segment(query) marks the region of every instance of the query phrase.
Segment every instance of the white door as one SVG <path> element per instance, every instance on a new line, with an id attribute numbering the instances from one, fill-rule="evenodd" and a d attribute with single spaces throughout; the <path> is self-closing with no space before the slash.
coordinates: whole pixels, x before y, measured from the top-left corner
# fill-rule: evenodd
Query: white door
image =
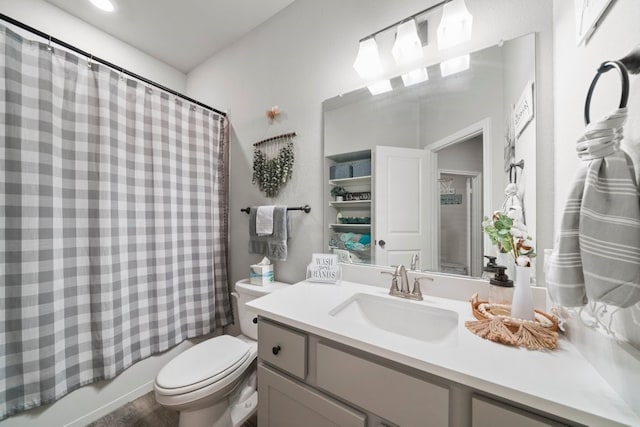
<path id="1" fill-rule="evenodd" d="M 431 186 L 427 185 L 428 174 L 427 169 L 429 152 L 425 150 L 379 146 L 375 147 L 373 184 L 375 188 L 374 213 L 375 263 L 382 265 L 396 265 L 403 264 L 408 267 L 414 254 L 418 254 L 419 260 L 417 267 L 421 269 L 431 268 L 427 249 L 430 241 L 427 230 L 428 225 L 427 216 L 430 211 L 428 203 L 431 199 Z"/>

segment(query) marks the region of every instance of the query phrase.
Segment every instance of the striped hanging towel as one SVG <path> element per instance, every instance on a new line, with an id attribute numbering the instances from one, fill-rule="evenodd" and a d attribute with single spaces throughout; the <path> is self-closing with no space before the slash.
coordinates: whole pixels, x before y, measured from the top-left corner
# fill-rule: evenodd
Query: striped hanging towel
<path id="1" fill-rule="evenodd" d="M 620 108 L 612 114 L 588 125 L 584 135 L 578 140 L 577 147 L 578 156 L 583 161 L 579 168 L 563 213 L 555 247 L 548 263 L 547 282 L 551 300 L 568 307 L 582 306 L 588 301 L 602 302 L 623 308 L 628 307 L 640 301 L 640 195 L 631 159 L 619 146 L 623 136 L 623 125 L 627 116 L 627 108 Z"/>

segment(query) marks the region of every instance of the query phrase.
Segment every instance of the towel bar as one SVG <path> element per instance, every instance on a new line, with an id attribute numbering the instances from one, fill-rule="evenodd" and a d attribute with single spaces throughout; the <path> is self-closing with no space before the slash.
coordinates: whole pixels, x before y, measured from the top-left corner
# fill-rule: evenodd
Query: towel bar
<path id="1" fill-rule="evenodd" d="M 295 207 L 289 207 L 288 206 L 287 211 L 300 210 L 305 212 L 306 213 L 310 213 L 311 209 L 312 208 L 308 205 L 303 205 L 305 206 Z M 248 207 L 246 208 L 239 209 L 242 210 L 240 211 L 249 214 L 251 209 L 250 207 Z"/>

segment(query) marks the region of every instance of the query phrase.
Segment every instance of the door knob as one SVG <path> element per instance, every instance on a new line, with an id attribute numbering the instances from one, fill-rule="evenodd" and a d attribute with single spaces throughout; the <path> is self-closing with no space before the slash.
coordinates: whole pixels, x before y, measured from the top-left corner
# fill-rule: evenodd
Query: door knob
<path id="1" fill-rule="evenodd" d="M 255 316 L 252 320 L 253 323 L 256 324 L 258 323 L 258 318 L 256 317 Z"/>
<path id="2" fill-rule="evenodd" d="M 387 243 L 383 240 L 379 240 L 378 243 L 380 247 L 384 247 L 386 244 Z"/>

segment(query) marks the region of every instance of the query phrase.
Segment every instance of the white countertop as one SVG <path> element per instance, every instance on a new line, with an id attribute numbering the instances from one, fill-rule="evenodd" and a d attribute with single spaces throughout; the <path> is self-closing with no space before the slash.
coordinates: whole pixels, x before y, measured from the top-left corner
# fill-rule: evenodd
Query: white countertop
<path id="1" fill-rule="evenodd" d="M 441 377 L 579 423 L 591 426 L 623 425 L 640 426 L 640 416 L 634 412 L 604 380 L 567 339 L 560 337 L 558 349 L 550 352 L 534 351 L 502 345 L 485 340 L 469 332 L 464 325 L 465 320 L 474 320 L 469 302 L 426 296 L 422 302 L 407 301 L 412 304 L 424 304 L 456 311 L 459 316 L 457 339 L 452 343 L 441 345 L 421 341 L 355 323 L 340 320 L 327 313 L 356 293 L 366 293 L 391 298 L 383 288 L 342 281 L 339 285 L 301 282 L 283 290 L 249 302 L 248 306 L 256 310 L 259 315 L 308 332 Z"/>

